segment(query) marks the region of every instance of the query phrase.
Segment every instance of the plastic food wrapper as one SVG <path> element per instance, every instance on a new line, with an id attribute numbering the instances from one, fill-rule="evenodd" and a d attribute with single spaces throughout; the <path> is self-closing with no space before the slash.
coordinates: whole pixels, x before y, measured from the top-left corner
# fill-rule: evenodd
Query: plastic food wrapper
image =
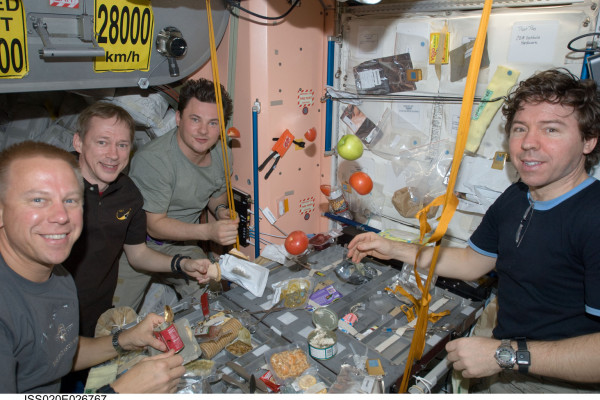
<path id="1" fill-rule="evenodd" d="M 298 377 L 308 369 L 316 366 L 308 355 L 307 344 L 294 343 L 285 346 L 281 346 L 270 350 L 265 353 L 265 358 L 268 368 L 271 372 L 275 383 L 282 385 L 289 385 Z"/>
<path id="2" fill-rule="evenodd" d="M 421 299 L 421 292 L 418 286 L 414 270 L 414 266 L 406 264 L 402 267 L 401 273 L 396 276 L 392 285 L 390 286 L 393 291 L 398 284 L 405 289 L 408 293 L 412 295 L 417 299 Z M 424 287 L 426 283 L 427 277 L 427 273 L 419 273 L 420 278 L 422 286 Z M 438 275 L 434 274 L 431 281 L 430 286 L 430 290 L 435 287 L 435 284 L 437 280 L 437 276 Z"/>
<path id="3" fill-rule="evenodd" d="M 216 370 L 216 366 L 214 361 L 210 360 L 202 359 L 197 359 L 185 365 L 186 373 L 196 376 L 201 377 L 205 377 L 214 374 Z"/>
<path id="4" fill-rule="evenodd" d="M 238 258 L 228 254 L 220 256 L 219 266 L 220 265 L 222 278 L 235 283 L 243 287 L 252 293 L 255 297 L 260 297 L 263 295 L 266 285 L 269 273 L 268 269 L 257 264 L 244 260 Z"/>
<path id="5" fill-rule="evenodd" d="M 276 262 L 280 264 L 284 264 L 288 255 L 287 251 L 285 250 L 285 246 L 282 244 L 278 245 L 272 244 L 268 244 L 262 249 L 260 256 Z"/>
<path id="6" fill-rule="evenodd" d="M 329 389 L 329 394 L 342 393 L 368 393 L 363 390 L 363 382 L 368 377 L 365 372 L 347 364 L 343 364 L 341 368 L 340 372 L 337 376 L 336 380 Z"/>
<path id="7" fill-rule="evenodd" d="M 213 340 L 204 342 L 199 345 L 205 359 L 212 359 L 229 344 L 238 338 L 239 331 L 243 328 L 240 322 L 233 317 L 223 324 L 220 335 Z"/>
<path id="8" fill-rule="evenodd" d="M 112 308 L 106 311 L 99 317 L 95 330 L 95 337 L 111 335 L 115 328 L 121 328 L 124 326 L 133 322 L 140 322 L 142 318 L 138 318 L 138 314 L 130 307 L 125 306 L 121 307 Z"/>
<path id="9" fill-rule="evenodd" d="M 306 307 L 309 311 L 313 311 L 315 308 L 328 305 L 340 298 L 343 297 L 341 293 L 336 290 L 332 284 L 322 289 L 317 290 L 311 295 L 310 295 L 308 303 Z"/>
<path id="10" fill-rule="evenodd" d="M 348 260 L 345 260 L 336 266 L 334 271 L 339 278 L 345 282 L 356 285 L 360 285 L 368 282 L 378 275 L 378 271 L 372 267 L 362 263 L 354 263 Z"/>
<path id="11" fill-rule="evenodd" d="M 254 346 L 252 344 L 250 331 L 247 328 L 243 327 L 239 330 L 237 339 L 225 347 L 228 352 L 237 357 L 241 356 L 253 350 Z"/>
<path id="12" fill-rule="evenodd" d="M 311 367 L 306 370 L 291 383 L 283 388 L 281 392 L 285 394 L 289 393 L 292 394 L 323 394 L 327 393 L 327 386 L 320 378 L 318 374 L 318 367 Z"/>
<path id="13" fill-rule="evenodd" d="M 314 250 L 319 251 L 323 250 L 327 248 L 333 243 L 334 243 L 334 239 L 328 234 L 319 233 L 309 239 L 309 244 Z"/>
<path id="14" fill-rule="evenodd" d="M 410 53 L 405 53 L 366 61 L 353 68 L 356 85 L 357 94 L 384 94 L 416 90 L 416 84 L 409 80 L 409 73 L 413 68 Z"/>
<path id="15" fill-rule="evenodd" d="M 294 278 L 278 282 L 272 285 L 274 292 L 272 302 L 272 306 L 274 307 L 281 302 L 284 307 L 289 308 L 302 308 L 308 303 L 310 296 L 313 292 L 314 288 L 314 279 L 311 277 L 306 277 L 302 278 Z"/>

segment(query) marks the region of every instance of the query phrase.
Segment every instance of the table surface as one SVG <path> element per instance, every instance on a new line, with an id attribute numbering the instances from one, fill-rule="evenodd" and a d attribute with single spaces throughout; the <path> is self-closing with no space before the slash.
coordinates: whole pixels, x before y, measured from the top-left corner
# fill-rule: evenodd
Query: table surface
<path id="1" fill-rule="evenodd" d="M 353 309 L 358 318 L 353 327 L 360 333 L 370 332 L 360 340 L 356 337 L 337 329 L 337 354 L 328 360 L 318 360 L 309 357 L 311 365 L 318 369 L 318 376 L 328 387 L 335 382 L 343 364 L 355 365 L 356 355 L 379 360 L 385 372 L 384 383 L 386 392 L 393 391 L 399 387 L 411 343 L 413 331 L 409 329 L 401 336 L 396 335 L 395 340 L 390 338 L 397 329 L 408 324 L 407 316 L 397 308 L 410 301 L 405 299 L 401 301 L 384 289 L 398 282 L 407 282 L 407 272 L 366 259 L 362 261 L 380 274 L 365 284 L 355 285 L 342 281 L 335 273 L 335 266 L 344 260 L 346 250 L 337 244 L 323 250 L 314 252 L 307 257 L 311 270 L 303 268 L 290 261 L 283 265 L 264 259 L 257 259 L 256 262 L 271 270 L 263 296 L 257 297 L 241 287 L 234 287 L 210 301 L 211 316 L 220 311 L 228 311 L 239 318 L 243 324 L 255 328 L 252 337 L 253 350 L 239 357 L 223 350 L 213 358 L 218 371 L 245 382 L 224 363 L 233 361 L 258 378 L 267 372 L 266 354 L 273 349 L 282 348 L 290 344 L 307 348 L 307 336 L 315 329 L 311 312 L 303 308 L 289 309 L 273 312 L 258 322 L 264 311 L 272 307 L 274 291 L 271 285 L 293 278 L 311 277 L 315 285 L 331 282 L 342 297 L 326 306 L 341 318 Z M 437 302 L 443 304 L 438 311 L 449 310 L 450 314 L 441 318 L 434 324 L 429 322 L 425 348 L 422 358 L 413 368 L 413 374 L 425 367 L 428 362 L 443 352 L 445 343 L 453 336 L 461 335 L 470 328 L 481 311 L 483 304 L 466 299 L 437 287 L 432 287 L 430 306 Z M 175 315 L 176 319 L 185 317 L 192 327 L 204 318 L 198 304 Z M 210 389 L 215 393 L 243 393 L 238 387 L 219 381 L 211 384 Z M 382 345 L 386 340 L 393 343 L 388 346 Z"/>

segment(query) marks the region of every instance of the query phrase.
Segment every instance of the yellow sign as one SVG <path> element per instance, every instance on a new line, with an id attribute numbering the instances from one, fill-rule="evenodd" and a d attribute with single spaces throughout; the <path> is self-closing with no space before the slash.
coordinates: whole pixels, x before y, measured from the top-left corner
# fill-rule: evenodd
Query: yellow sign
<path id="1" fill-rule="evenodd" d="M 21 78 L 29 72 L 27 44 L 27 34 L 25 20 L 25 12 L 22 0 L 5 0 L 0 2 L 0 78 L 5 79 L 10 79 Z"/>
<path id="2" fill-rule="evenodd" d="M 127 72 L 137 70 L 148 71 L 153 40 L 154 18 L 150 0 L 95 0 L 95 29 L 98 45 L 105 49 L 105 58 L 96 58 L 94 66 L 95 72 Z"/>

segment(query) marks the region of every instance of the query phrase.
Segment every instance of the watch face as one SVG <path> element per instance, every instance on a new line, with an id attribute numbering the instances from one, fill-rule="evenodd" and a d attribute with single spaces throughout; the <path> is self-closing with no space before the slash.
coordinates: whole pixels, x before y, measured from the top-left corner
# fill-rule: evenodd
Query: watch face
<path id="1" fill-rule="evenodd" d="M 509 345 L 501 345 L 496 351 L 495 357 L 500 367 L 505 369 L 509 369 L 513 367 L 516 361 L 516 355 L 514 349 Z"/>
<path id="2" fill-rule="evenodd" d="M 509 350 L 505 349 L 501 349 L 498 353 L 498 357 L 497 357 L 499 361 L 507 362 L 511 362 L 513 355 Z"/>

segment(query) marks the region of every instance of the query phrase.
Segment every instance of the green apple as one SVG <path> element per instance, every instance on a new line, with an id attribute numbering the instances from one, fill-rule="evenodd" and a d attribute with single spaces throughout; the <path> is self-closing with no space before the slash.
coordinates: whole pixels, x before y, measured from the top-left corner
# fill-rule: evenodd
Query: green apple
<path id="1" fill-rule="evenodd" d="M 337 145 L 337 151 L 340 156 L 345 159 L 350 161 L 355 160 L 362 156 L 363 152 L 363 146 L 362 142 L 356 135 L 352 134 L 345 134 L 339 141 Z"/>

